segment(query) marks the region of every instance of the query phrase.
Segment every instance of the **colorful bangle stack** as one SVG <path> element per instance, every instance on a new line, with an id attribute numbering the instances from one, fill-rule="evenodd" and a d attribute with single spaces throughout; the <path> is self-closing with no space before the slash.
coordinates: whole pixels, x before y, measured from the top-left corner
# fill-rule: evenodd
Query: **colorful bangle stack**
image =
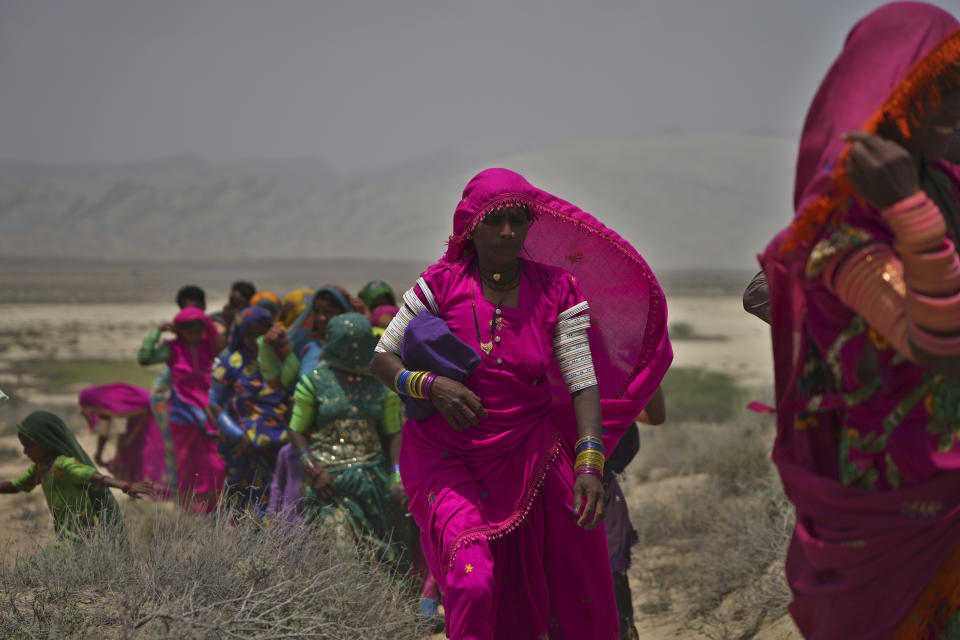
<path id="1" fill-rule="evenodd" d="M 576 458 L 574 466 L 574 471 L 577 475 L 585 473 L 602 476 L 604 471 L 605 457 L 605 452 L 601 438 L 594 436 L 584 436 L 577 441 L 575 446 Z"/>
<path id="2" fill-rule="evenodd" d="M 396 391 L 402 395 L 406 395 L 416 399 L 423 399 L 430 400 L 430 390 L 437 377 L 437 375 L 429 371 L 413 371 L 405 369 L 401 369 L 394 378 L 394 384 Z"/>
<path id="3" fill-rule="evenodd" d="M 390 477 L 390 486 L 391 488 L 396 485 L 401 483 L 400 464 L 395 464 L 397 465 L 393 465 L 392 470 Z"/>
<path id="4" fill-rule="evenodd" d="M 902 261 L 906 286 L 906 311 L 909 318 L 908 331 L 912 343 L 925 351 L 945 355 L 957 355 L 960 350 L 960 259 L 951 240 L 946 237 L 946 224 L 938 207 L 922 191 L 882 211 L 882 215 L 895 235 L 894 246 Z"/>
<path id="5" fill-rule="evenodd" d="M 309 450 L 305 450 L 301 452 L 300 459 L 301 465 L 304 470 L 311 470 L 315 466 L 316 462 L 313 456 Z"/>
<path id="6" fill-rule="evenodd" d="M 911 252 L 919 252 L 935 250 L 941 246 L 946 232 L 946 224 L 940 211 L 924 192 L 919 192 L 883 210 L 881 214 L 892 230 L 898 245 Z"/>

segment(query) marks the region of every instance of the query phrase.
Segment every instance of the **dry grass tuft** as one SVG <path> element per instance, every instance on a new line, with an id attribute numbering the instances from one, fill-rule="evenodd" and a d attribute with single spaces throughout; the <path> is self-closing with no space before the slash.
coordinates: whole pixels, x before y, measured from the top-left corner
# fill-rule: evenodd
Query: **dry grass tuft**
<path id="1" fill-rule="evenodd" d="M 253 521 L 186 515 L 161 504 L 133 503 L 125 506 L 127 531 L 99 530 L 81 540 L 40 549 L 28 556 L 7 557 L 0 570 L 0 598 L 8 605 L 0 609 L 0 637 L 49 638 L 149 638 L 186 640 L 205 638 L 302 638 L 335 639 L 362 638 L 370 640 L 423 637 L 415 615 L 415 601 L 401 579 L 362 553 L 345 552 L 320 532 L 287 531 L 262 526 Z"/>
<path id="2" fill-rule="evenodd" d="M 633 490 L 662 497 L 641 502 L 641 508 L 632 516 L 640 537 L 641 551 L 634 565 L 643 588 L 671 594 L 689 615 L 689 624 L 704 637 L 720 640 L 753 638 L 764 622 L 784 616 L 790 597 L 782 567 L 794 520 L 793 508 L 786 499 L 768 454 L 773 435 L 759 418 L 743 417 L 738 422 L 720 425 L 681 424 L 645 429 L 641 433 L 642 445 L 633 476 L 643 482 Z M 653 602 L 650 608 L 663 609 L 670 603 Z"/>

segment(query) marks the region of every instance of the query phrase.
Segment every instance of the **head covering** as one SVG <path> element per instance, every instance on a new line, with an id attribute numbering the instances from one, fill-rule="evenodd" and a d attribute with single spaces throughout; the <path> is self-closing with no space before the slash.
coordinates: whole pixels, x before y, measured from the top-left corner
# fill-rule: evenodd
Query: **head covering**
<path id="1" fill-rule="evenodd" d="M 273 317 L 267 309 L 259 306 L 252 306 L 244 309 L 237 314 L 234 323 L 235 328 L 231 335 L 231 340 L 228 346 L 229 352 L 234 352 L 240 350 L 242 346 L 245 333 L 254 325 L 258 323 L 264 323 L 269 327 L 273 321 Z"/>
<path id="2" fill-rule="evenodd" d="M 174 319 L 174 325 L 178 327 L 188 322 L 199 321 L 204 323 L 205 328 L 201 341 L 194 347 L 195 353 L 179 336 L 170 342 L 171 356 L 168 362 L 171 372 L 172 385 L 181 399 L 191 405 L 202 409 L 207 407 L 211 370 L 194 371 L 194 362 L 200 362 L 203 368 L 211 365 L 218 352 L 217 343 L 218 331 L 216 325 L 202 310 L 195 308 L 185 308 Z"/>
<path id="3" fill-rule="evenodd" d="M 125 383 L 113 383 L 82 389 L 79 394 L 78 401 L 81 408 L 89 407 L 102 410 L 116 415 L 125 414 L 150 408 L 151 396 L 150 392 L 146 389 Z M 95 431 L 99 421 L 99 414 L 92 412 L 83 412 L 91 430 Z"/>
<path id="4" fill-rule="evenodd" d="M 382 305 L 372 310 L 370 316 L 370 320 L 371 326 L 375 327 L 378 326 L 378 319 L 384 315 L 395 316 L 399 311 L 398 307 L 389 305 Z"/>
<path id="5" fill-rule="evenodd" d="M 842 140 L 843 134 L 854 129 L 877 134 L 889 122 L 907 140 L 913 135 L 913 129 L 941 103 L 943 89 L 960 89 L 960 23 L 949 13 L 930 4 L 919 2 L 895 2 L 881 7 L 864 18 L 850 31 L 841 52 L 818 89 L 807 115 L 800 143 L 794 194 L 796 217 L 792 225 L 773 240 L 780 255 L 795 254 L 796 260 L 804 262 L 811 245 L 826 222 L 840 213 L 841 205 L 855 193 L 844 167 L 850 145 Z"/>
<path id="6" fill-rule="evenodd" d="M 57 456 L 65 456 L 74 458 L 84 464 L 95 468 L 96 466 L 61 419 L 52 413 L 44 411 L 35 411 L 27 416 L 17 427 L 18 433 L 51 451 Z M 118 505 L 108 489 L 92 487 L 88 489 L 92 504 L 103 521 L 120 522 L 120 515 Z"/>
<path id="7" fill-rule="evenodd" d="M 293 352 L 298 355 L 303 347 L 311 338 L 313 327 L 313 308 L 317 297 L 323 294 L 329 295 L 341 309 L 344 313 L 350 311 L 350 304 L 348 298 L 339 287 L 331 285 L 325 285 L 314 292 L 310 297 L 304 309 L 288 331 L 288 336 Z"/>
<path id="8" fill-rule="evenodd" d="M 258 306 L 268 310 L 274 318 L 280 313 L 281 307 L 281 302 L 278 296 L 268 291 L 262 291 L 257 293 L 252 297 L 250 302 L 251 306 Z"/>
<path id="9" fill-rule="evenodd" d="M 373 336 L 369 322 L 364 315 L 353 312 L 348 312 L 335 317 L 330 320 L 327 327 L 327 337 L 322 354 L 323 361 L 336 368 L 355 373 L 367 373 L 377 343 L 377 339 Z"/>
<path id="10" fill-rule="evenodd" d="M 305 288 L 294 290 L 284 298 L 282 312 L 279 318 L 281 324 L 288 328 L 292 325 L 307 306 L 307 301 L 314 294 L 314 289 Z"/>
<path id="11" fill-rule="evenodd" d="M 202 341 L 215 340 L 218 334 L 218 330 L 213 322 L 202 309 L 193 307 L 189 307 L 182 310 L 174 317 L 173 324 L 177 327 L 187 323 L 199 321 L 203 323 L 205 327 Z"/>
<path id="12" fill-rule="evenodd" d="M 652 271 L 636 250 L 616 233 L 576 206 L 532 185 L 518 173 L 503 168 L 490 168 L 476 175 L 465 187 L 462 198 L 454 213 L 453 232 L 441 261 L 470 268 L 475 253 L 469 235 L 487 214 L 508 206 L 525 206 L 535 223 L 529 229 L 524 248 L 528 256 L 537 264 L 561 268 L 572 273 L 590 307 L 592 350 L 602 398 L 619 397 L 630 391 L 632 395 L 651 397 L 673 357 L 666 329 L 666 304 L 664 295 Z"/>
<path id="13" fill-rule="evenodd" d="M 373 302 L 380 296 L 387 296 L 388 300 L 388 304 L 392 306 L 396 305 L 396 298 L 394 290 L 385 282 L 381 280 L 374 280 L 365 284 L 358 293 L 358 297 L 366 304 L 368 308 L 373 308 Z"/>

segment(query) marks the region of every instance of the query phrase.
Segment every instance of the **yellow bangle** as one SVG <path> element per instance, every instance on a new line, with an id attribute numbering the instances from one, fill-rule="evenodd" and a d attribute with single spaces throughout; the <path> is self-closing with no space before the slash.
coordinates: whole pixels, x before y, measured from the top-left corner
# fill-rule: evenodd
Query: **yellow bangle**
<path id="1" fill-rule="evenodd" d="M 411 397 L 418 399 L 423 399 L 422 390 L 422 382 L 425 376 L 425 372 L 421 371 L 416 371 L 411 376 L 408 382 L 408 387 Z"/>
<path id="2" fill-rule="evenodd" d="M 588 462 L 597 462 L 602 464 L 605 460 L 605 456 L 601 452 L 594 450 L 584 450 L 576 456 L 576 463 L 580 463 L 581 461 Z"/>

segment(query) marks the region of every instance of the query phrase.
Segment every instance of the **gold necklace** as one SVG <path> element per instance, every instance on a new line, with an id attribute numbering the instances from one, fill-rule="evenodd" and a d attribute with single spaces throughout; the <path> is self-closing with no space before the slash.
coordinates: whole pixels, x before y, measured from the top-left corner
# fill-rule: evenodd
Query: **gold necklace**
<path id="1" fill-rule="evenodd" d="M 508 291 L 516 287 L 519 283 L 522 273 L 522 264 L 518 261 L 516 266 L 509 274 L 505 274 L 500 272 L 488 273 L 481 271 L 478 263 L 477 268 L 478 274 L 482 282 L 491 289 L 500 292 Z M 509 276 L 506 281 L 501 282 L 505 275 Z"/>
<path id="2" fill-rule="evenodd" d="M 494 319 L 490 321 L 490 341 L 483 341 L 480 333 L 478 317 L 476 307 L 474 282 L 471 282 L 471 300 L 477 340 L 483 352 L 488 356 L 492 351 L 493 347 Z M 496 305 L 494 318 L 500 317 L 501 306 L 507 297 L 505 295 Z M 478 274 L 480 273 L 478 266 Z"/>

